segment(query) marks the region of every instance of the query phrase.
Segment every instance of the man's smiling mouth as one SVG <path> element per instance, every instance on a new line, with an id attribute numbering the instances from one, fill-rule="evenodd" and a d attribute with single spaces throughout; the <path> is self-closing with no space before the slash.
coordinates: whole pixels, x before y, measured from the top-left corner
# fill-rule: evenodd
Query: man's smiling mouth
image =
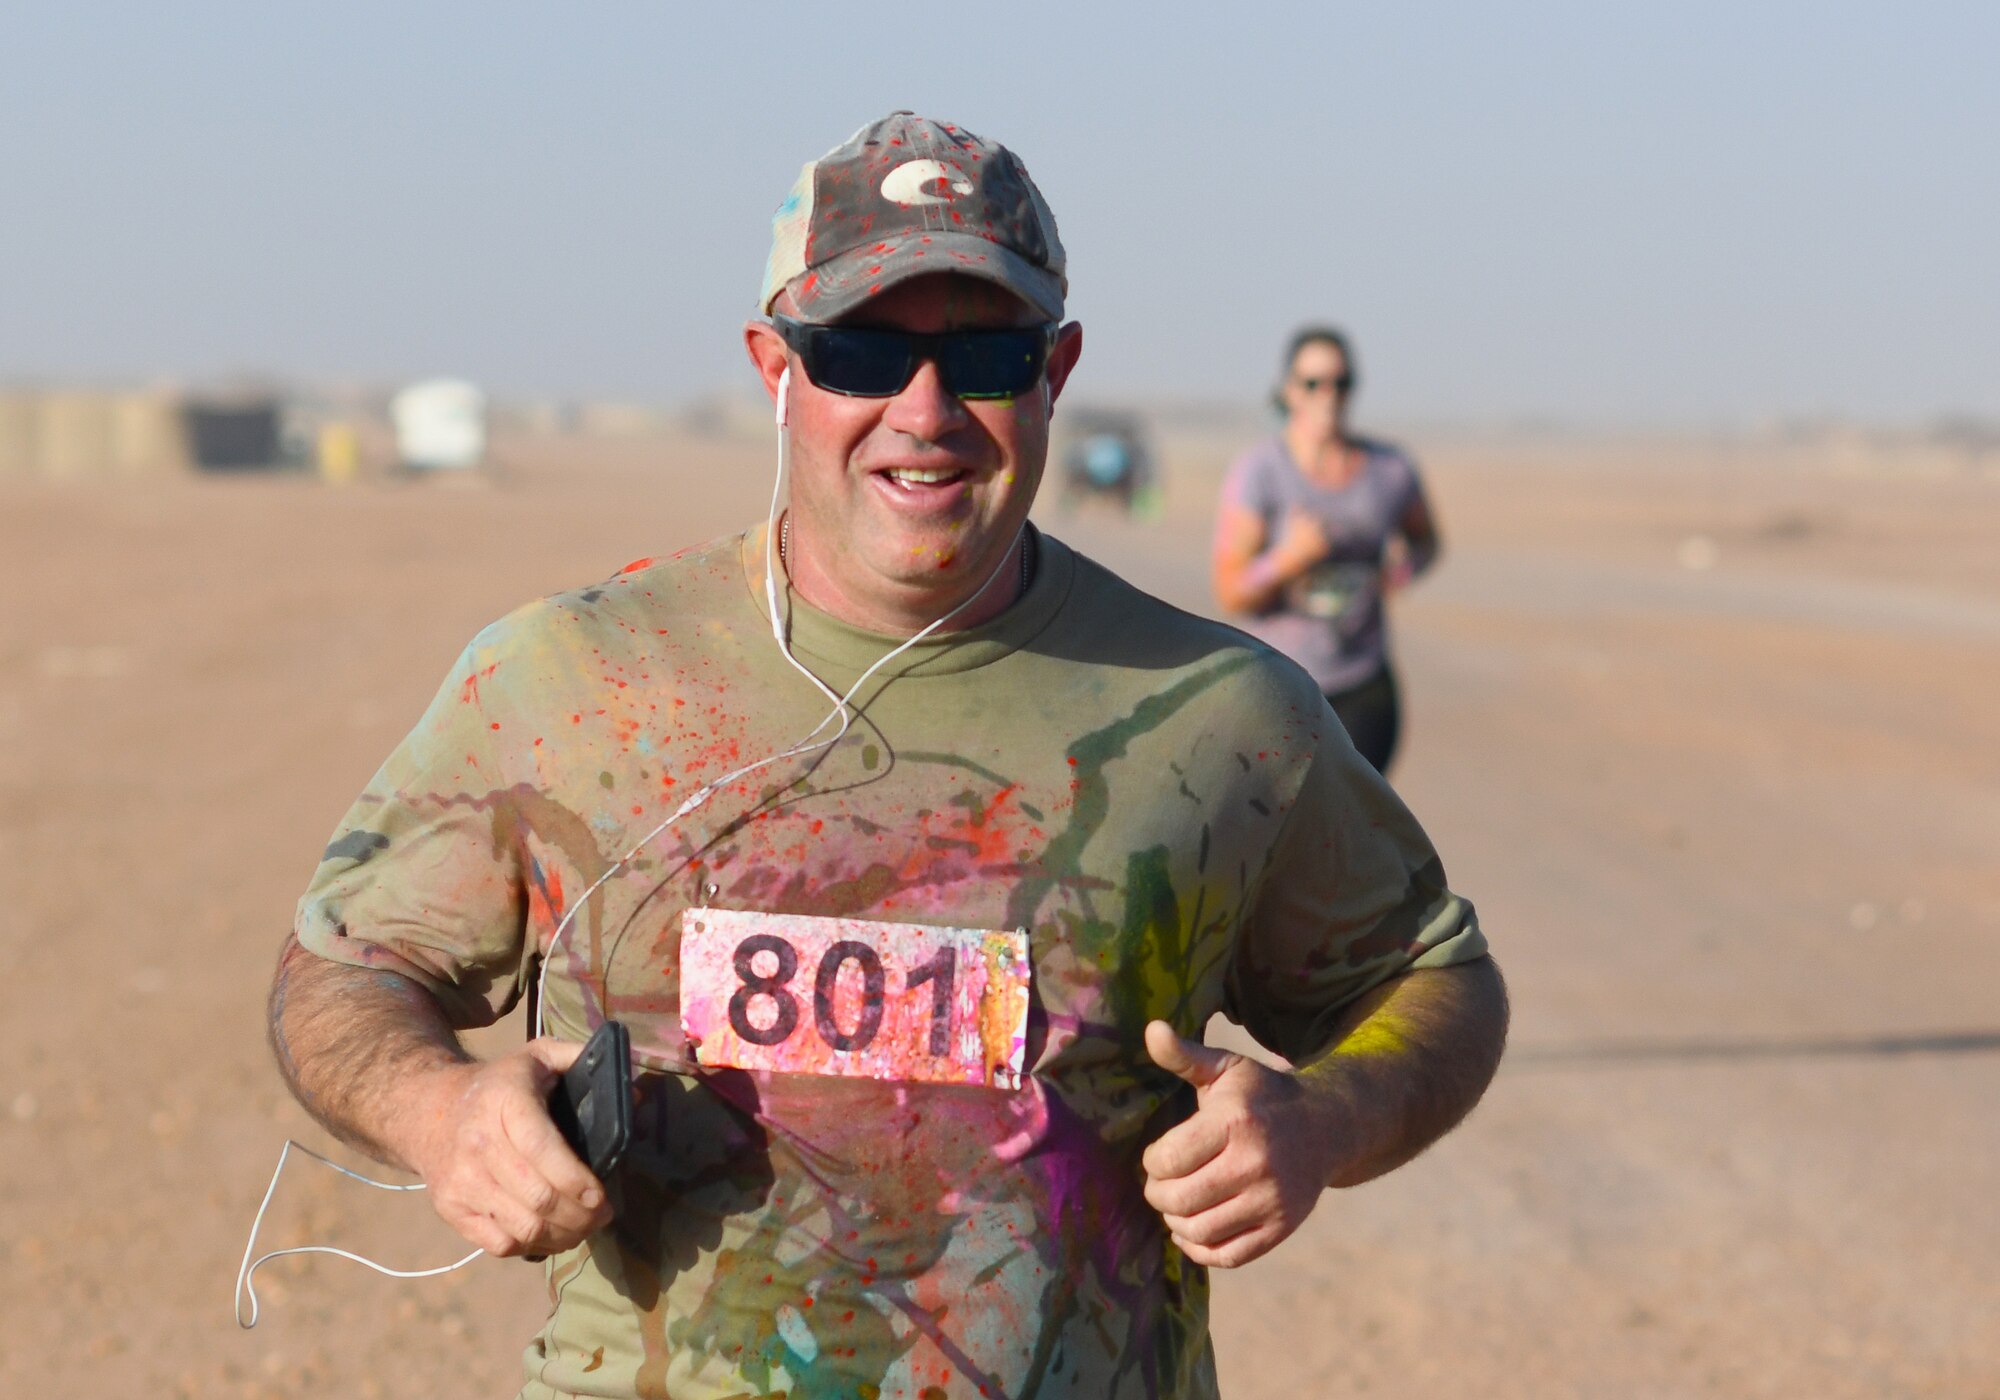
<path id="1" fill-rule="evenodd" d="M 891 468 L 881 473 L 891 480 L 905 486 L 917 486 L 946 484 L 957 480 L 966 475 L 964 469 L 949 469 Z"/>

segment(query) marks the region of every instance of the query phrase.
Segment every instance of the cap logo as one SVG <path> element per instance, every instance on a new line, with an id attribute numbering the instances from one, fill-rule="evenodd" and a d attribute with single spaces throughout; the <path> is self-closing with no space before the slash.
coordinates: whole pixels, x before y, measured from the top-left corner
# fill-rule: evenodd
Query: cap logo
<path id="1" fill-rule="evenodd" d="M 905 206 L 946 204 L 959 196 L 970 195 L 975 186 L 959 167 L 935 160 L 926 159 L 907 162 L 890 171 L 881 184 L 880 193 L 886 201 Z M 935 191 L 926 187 L 941 181 L 947 186 L 946 191 Z"/>

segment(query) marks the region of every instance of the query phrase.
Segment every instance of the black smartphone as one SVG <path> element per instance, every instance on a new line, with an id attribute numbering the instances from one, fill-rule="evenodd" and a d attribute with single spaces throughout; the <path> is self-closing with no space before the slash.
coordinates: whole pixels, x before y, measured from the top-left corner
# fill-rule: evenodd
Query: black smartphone
<path id="1" fill-rule="evenodd" d="M 608 1182 L 629 1147 L 632 1128 L 630 1036 L 626 1027 L 616 1020 L 606 1020 L 593 1033 L 576 1062 L 564 1075 L 550 1095 L 549 1112 L 573 1151 L 586 1163 L 601 1182 Z"/>

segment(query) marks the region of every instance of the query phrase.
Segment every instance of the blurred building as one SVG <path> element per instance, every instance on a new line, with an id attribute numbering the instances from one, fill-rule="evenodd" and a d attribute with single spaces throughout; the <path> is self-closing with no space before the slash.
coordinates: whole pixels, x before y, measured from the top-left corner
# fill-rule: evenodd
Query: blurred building
<path id="1" fill-rule="evenodd" d="M 286 404 L 279 394 L 251 390 L 192 398 L 183 403 L 181 413 L 189 454 L 196 466 L 205 471 L 265 471 L 299 463 L 303 454 L 296 439 L 287 439 Z"/>
<path id="2" fill-rule="evenodd" d="M 0 389 L 0 478 L 61 481 L 140 480 L 185 475 L 192 471 L 257 472 L 301 468 L 313 461 L 312 428 L 290 396 L 277 390 L 248 388 L 189 394 L 166 390 L 118 390 L 40 387 Z"/>
<path id="3" fill-rule="evenodd" d="M 395 436 L 399 465 L 412 471 L 467 470 L 481 466 L 487 452 L 487 401 L 484 392 L 469 382 L 452 379 L 436 379 L 415 383 L 395 394 L 388 408 Z"/>
<path id="4" fill-rule="evenodd" d="M 136 479 L 185 473 L 194 465 L 179 399 L 171 393 L 69 389 L 0 389 L 0 479 L 82 480 L 87 479 Z"/>

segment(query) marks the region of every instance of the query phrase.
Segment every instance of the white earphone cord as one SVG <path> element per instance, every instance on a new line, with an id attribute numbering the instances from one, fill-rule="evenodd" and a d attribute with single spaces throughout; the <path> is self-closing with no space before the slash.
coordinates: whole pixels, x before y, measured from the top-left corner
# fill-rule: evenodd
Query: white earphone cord
<path id="1" fill-rule="evenodd" d="M 778 462 L 767 520 L 765 548 L 765 594 L 773 636 L 784 659 L 835 706 L 810 733 L 793 746 L 705 784 L 595 879 L 563 915 L 544 954 L 536 985 L 536 1038 L 545 1035 L 547 978 L 555 956 L 578 912 L 607 880 L 679 820 L 704 805 L 717 791 L 773 763 L 838 744 L 850 729 L 854 715 L 850 701 L 880 668 L 935 632 L 988 590 L 1014 552 L 1008 550 L 976 591 L 866 668 L 844 695 L 836 693 L 793 655 L 777 598 L 776 561 L 779 548 L 778 504 L 789 468 L 788 398 L 790 366 L 780 378 L 775 415 L 779 428 Z M 236 1317 L 240 1328 L 255 1327 L 259 1310 L 252 1280 L 256 1269 L 271 1259 L 293 1254 L 322 1253 L 351 1260 L 390 1277 L 410 1279 L 432 1277 L 466 1266 L 486 1252 L 478 1248 L 453 1264 L 417 1271 L 396 1270 L 356 1254 L 330 1246 L 309 1245 L 271 1251 L 252 1260 L 257 1234 L 293 1147 L 338 1172 L 376 1188 L 399 1191 L 424 1191 L 424 1183 L 396 1184 L 381 1182 L 349 1170 L 288 1138 L 253 1223 L 236 1284 Z M 829 739 L 813 741 L 838 716 L 840 729 Z M 1016 545 L 1025 550 L 1025 525 L 1016 538 Z M 246 1293 L 251 1304 L 247 1321 L 242 1306 Z"/>
<path id="2" fill-rule="evenodd" d="M 240 1329 L 253 1329 L 259 1319 L 259 1306 L 254 1287 L 254 1272 L 266 1262 L 281 1256 L 316 1253 L 327 1254 L 353 1261 L 389 1277 L 411 1279 L 436 1276 L 461 1268 L 486 1252 L 478 1248 L 453 1264 L 421 1270 L 397 1270 L 356 1254 L 332 1246 L 308 1245 L 270 1251 L 251 1260 L 260 1225 L 270 1204 L 290 1152 L 295 1149 L 339 1173 L 376 1188 L 393 1191 L 417 1191 L 426 1189 L 422 1183 L 402 1184 L 381 1182 L 353 1171 L 288 1138 L 283 1148 L 266 1192 L 256 1214 L 237 1279 L 235 1294 L 235 1316 Z M 250 1305 L 247 1320 L 242 1309 L 246 1294 Z"/>
<path id="3" fill-rule="evenodd" d="M 887 653 L 861 673 L 844 695 L 838 694 L 797 659 L 790 648 L 779 603 L 776 576 L 778 548 L 778 504 L 789 467 L 789 434 L 785 425 L 790 368 L 780 380 L 776 418 L 780 426 L 778 466 L 768 511 L 765 556 L 765 596 L 774 640 L 785 660 L 835 706 L 812 731 L 791 747 L 715 779 L 699 789 L 594 880 L 564 914 L 544 953 L 537 981 L 537 1037 L 545 1033 L 547 977 L 574 918 L 608 879 L 673 825 L 706 803 L 718 790 L 771 764 L 837 744 L 847 733 L 854 717 L 850 702 L 879 669 L 926 638 L 986 593 L 1014 551 L 1006 552 L 974 593 Z M 831 738 L 813 741 L 838 716 L 840 729 Z M 1015 542 L 1025 549 L 1025 525 Z"/>

